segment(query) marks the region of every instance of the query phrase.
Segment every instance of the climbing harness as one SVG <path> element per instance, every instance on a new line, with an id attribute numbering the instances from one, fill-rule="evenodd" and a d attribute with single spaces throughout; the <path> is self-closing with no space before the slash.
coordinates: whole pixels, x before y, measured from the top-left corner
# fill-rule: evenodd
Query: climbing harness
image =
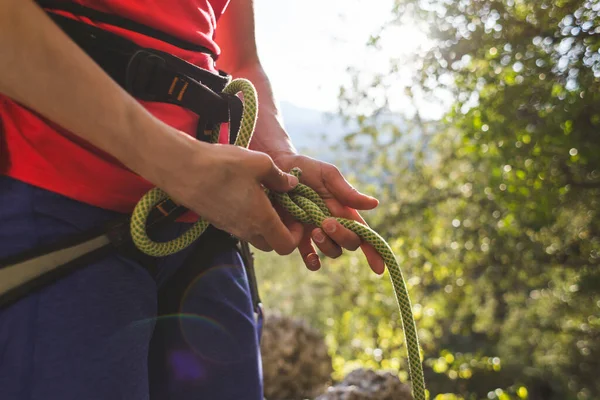
<path id="1" fill-rule="evenodd" d="M 166 102 L 183 106 L 197 113 L 201 118 L 198 128 L 198 139 L 213 142 L 218 140 L 220 122 L 230 122 L 231 143 L 247 148 L 255 128 L 258 107 L 256 91 L 249 81 L 242 79 L 231 80 L 202 70 L 171 55 L 151 49 L 144 49 L 125 39 L 89 25 L 58 15 L 52 15 L 53 19 L 118 83 L 139 99 Z M 180 237 L 166 242 L 154 242 L 148 233 L 174 220 L 186 210 L 175 203 L 160 188 L 154 188 L 141 198 L 129 220 L 121 220 L 111 226 L 88 233 L 74 242 L 23 254 L 0 262 L 0 306 L 5 305 L 73 270 L 93 258 L 133 242 L 140 251 L 152 257 L 166 256 L 182 250 L 199 238 L 209 228 L 209 223 L 202 218 Z M 414 400 L 426 400 L 425 387 L 417 332 L 409 296 L 400 267 L 388 243 L 372 229 L 356 221 L 337 217 L 337 221 L 373 246 L 383 258 L 388 269 L 400 311 L 409 363 L 409 372 Z M 333 216 L 325 203 L 313 189 L 301 183 L 288 193 L 277 193 L 265 189 L 266 195 L 301 222 L 321 227 L 324 220 Z M 100 21 L 102 17 L 117 25 L 113 17 L 74 5 L 70 6 L 81 12 L 86 11 Z M 147 27 L 137 26 L 151 36 L 161 35 Z M 295 169 L 290 172 L 299 178 L 302 171 Z M 40 0 L 43 5 L 57 2 Z M 163 34 L 161 40 L 173 40 Z M 243 104 L 238 96 L 240 92 L 243 96 Z"/>

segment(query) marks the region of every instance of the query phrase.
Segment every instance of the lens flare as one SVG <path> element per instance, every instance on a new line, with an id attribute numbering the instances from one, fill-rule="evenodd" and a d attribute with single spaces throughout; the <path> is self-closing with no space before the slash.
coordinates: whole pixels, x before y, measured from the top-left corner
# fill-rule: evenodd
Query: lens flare
<path id="1" fill-rule="evenodd" d="M 243 349 L 248 346 L 240 342 L 239 335 L 235 335 L 232 329 L 237 329 L 237 326 L 232 326 L 231 321 L 240 319 L 240 312 L 235 305 L 237 296 L 247 296 L 245 288 L 247 284 L 242 270 L 239 265 L 221 264 L 205 270 L 194 279 L 183 294 L 179 310 L 181 315 L 195 315 L 195 319 L 188 318 L 180 320 L 180 330 L 188 346 L 202 357 L 215 363 L 225 364 L 237 362 L 253 353 Z"/>
<path id="2" fill-rule="evenodd" d="M 129 330 L 151 332 L 153 328 L 166 341 L 165 346 L 170 366 L 181 372 L 181 379 L 195 379 L 201 375 L 206 363 L 225 365 L 239 362 L 247 358 L 256 356 L 255 343 L 246 343 L 247 339 L 242 342 L 242 338 L 255 334 L 255 323 L 252 317 L 251 304 L 248 298 L 248 283 L 243 268 L 235 264 L 220 264 L 201 271 L 189 284 L 183 292 L 177 312 L 136 321 L 129 325 Z M 249 307 L 248 311 L 242 308 Z"/>

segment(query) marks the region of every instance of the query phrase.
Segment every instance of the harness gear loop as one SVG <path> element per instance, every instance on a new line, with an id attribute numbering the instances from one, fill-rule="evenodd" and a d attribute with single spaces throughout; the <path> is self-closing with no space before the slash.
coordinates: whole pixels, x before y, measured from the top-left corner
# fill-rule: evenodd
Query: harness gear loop
<path id="1" fill-rule="evenodd" d="M 400 311 L 409 363 L 409 370 L 414 400 L 426 400 L 424 377 L 420 356 L 420 348 L 410 298 L 400 267 L 388 243 L 372 229 L 354 220 L 336 217 L 338 222 L 373 246 L 383 258 L 388 269 Z M 135 207 L 131 221 L 131 235 L 137 248 L 147 254 L 154 256 L 165 256 L 180 251 L 199 238 L 210 224 L 202 218 L 180 237 L 168 242 L 153 242 L 146 233 L 146 222 L 149 212 L 159 203 L 169 198 L 163 190 L 156 188 L 148 192 Z M 299 221 L 321 227 L 324 219 L 333 216 L 325 203 L 313 189 L 300 183 L 289 193 L 278 193 L 265 190 L 270 199 L 278 203 Z M 248 147 L 255 127 L 258 109 L 257 94 L 252 83 L 244 79 L 235 79 L 225 87 L 224 92 L 231 95 L 241 92 L 244 99 L 241 126 L 234 145 Z M 212 136 L 213 143 L 217 141 L 219 133 L 217 129 L 213 129 Z M 296 168 L 290 172 L 299 178 L 302 172 Z"/>

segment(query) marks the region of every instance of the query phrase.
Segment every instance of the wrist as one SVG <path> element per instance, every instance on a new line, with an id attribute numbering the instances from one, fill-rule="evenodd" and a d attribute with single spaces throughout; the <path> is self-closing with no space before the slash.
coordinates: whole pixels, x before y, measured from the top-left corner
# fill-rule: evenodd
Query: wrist
<path id="1" fill-rule="evenodd" d="M 131 115 L 124 141 L 120 147 L 120 153 L 119 159 L 130 169 L 157 186 L 164 187 L 164 183 L 169 179 L 172 172 L 183 169 L 192 159 L 194 154 L 198 154 L 198 147 L 203 144 L 190 136 L 164 123 L 144 110 L 142 113 L 135 113 Z"/>
<path id="2" fill-rule="evenodd" d="M 283 155 L 296 155 L 298 152 L 287 134 L 281 127 L 281 134 L 274 133 L 272 128 L 268 131 L 263 130 L 257 131 L 250 145 L 250 149 L 268 154 L 272 158 Z"/>
<path id="3" fill-rule="evenodd" d="M 266 153 L 276 162 L 279 160 L 286 158 L 295 157 L 300 156 L 298 152 L 294 149 L 290 150 L 283 149 L 279 150 L 274 150 L 267 152 Z"/>
<path id="4" fill-rule="evenodd" d="M 258 118 L 254 136 L 250 144 L 250 149 L 268 154 L 272 157 L 277 154 L 298 154 L 289 136 L 284 129 L 283 119 L 269 81 L 267 76 L 260 63 L 257 61 L 246 64 L 241 68 L 230 71 L 235 78 L 245 78 L 250 80 L 256 88 L 259 100 Z"/>

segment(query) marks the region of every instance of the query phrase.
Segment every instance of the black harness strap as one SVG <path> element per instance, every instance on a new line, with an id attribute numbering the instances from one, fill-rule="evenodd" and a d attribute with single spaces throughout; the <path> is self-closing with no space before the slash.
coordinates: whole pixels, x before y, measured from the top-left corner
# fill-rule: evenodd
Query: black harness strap
<path id="1" fill-rule="evenodd" d="M 141 100 L 169 103 L 181 106 L 214 123 L 222 123 L 229 122 L 230 114 L 230 100 L 220 93 L 228 83 L 229 79 L 198 67 L 170 54 L 156 50 L 142 47 L 123 37 L 70 18 L 50 13 L 53 20 L 66 33 L 117 83 L 124 88 L 133 96 Z"/>

